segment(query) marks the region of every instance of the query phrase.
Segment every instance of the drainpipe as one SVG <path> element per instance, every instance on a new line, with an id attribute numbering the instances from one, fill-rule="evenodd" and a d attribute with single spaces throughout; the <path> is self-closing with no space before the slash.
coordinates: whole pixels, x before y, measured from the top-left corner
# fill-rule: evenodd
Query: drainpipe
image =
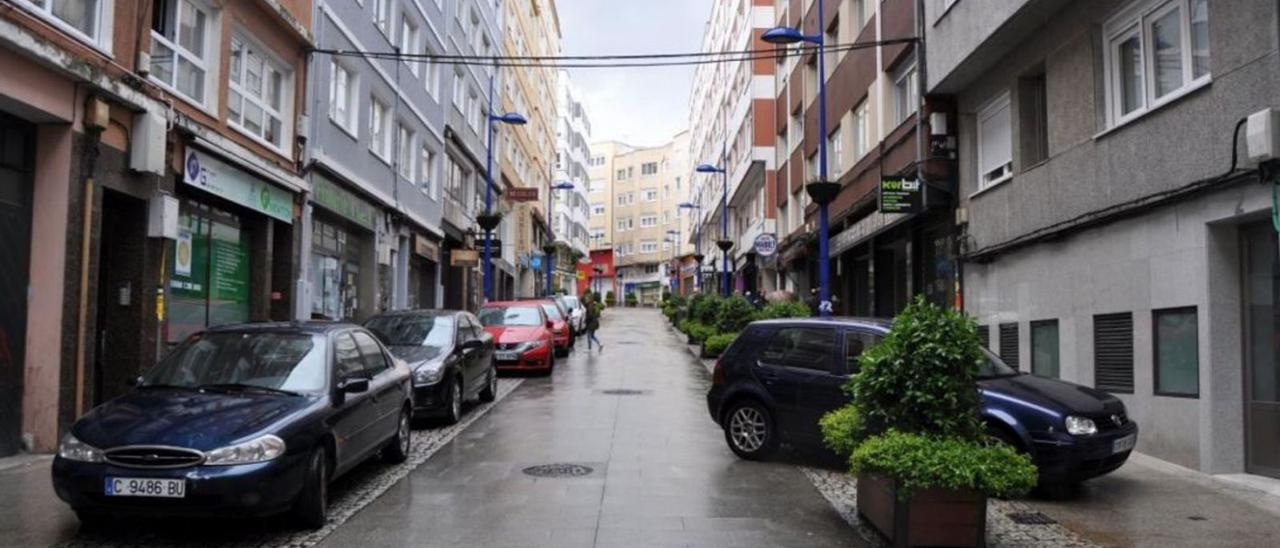
<path id="1" fill-rule="evenodd" d="M 80 167 L 83 180 L 83 185 L 79 274 L 75 368 L 75 414 L 77 418 L 84 414 L 85 406 L 84 402 L 87 350 L 86 345 L 89 298 L 89 280 L 91 264 L 91 242 L 95 188 L 94 176 L 103 127 L 89 127 L 86 122 L 85 129 L 86 141 Z M 96 99 L 90 98 L 90 103 Z"/>

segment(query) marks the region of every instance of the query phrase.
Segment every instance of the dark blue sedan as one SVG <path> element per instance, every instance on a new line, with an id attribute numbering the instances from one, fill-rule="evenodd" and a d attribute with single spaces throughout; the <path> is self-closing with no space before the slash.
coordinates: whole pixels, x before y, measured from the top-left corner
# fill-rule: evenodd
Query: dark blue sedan
<path id="1" fill-rule="evenodd" d="M 131 392 L 95 408 L 75 423 L 63 438 L 51 472 L 56 494 L 72 507 L 85 525 L 100 524 L 114 515 L 171 516 L 261 516 L 291 511 L 304 525 L 320 528 L 326 521 L 328 483 L 376 453 L 392 463 L 405 461 L 409 450 L 411 402 L 410 371 L 361 326 L 325 323 L 282 323 L 219 327 L 191 336 L 142 378 Z"/>
<path id="2" fill-rule="evenodd" d="M 822 444 L 818 421 L 823 415 L 848 403 L 848 395 L 841 389 L 857 370 L 860 354 L 883 339 L 890 325 L 889 321 L 842 318 L 794 320 L 771 320 L 752 323 L 717 362 L 708 399 L 711 416 L 724 429 L 727 443 L 735 453 L 746 459 L 765 459 L 783 440 L 801 444 Z M 1110 394 L 1064 381 L 1022 374 L 1003 363 L 998 357 L 984 350 L 987 356 L 977 384 L 981 394 L 981 415 L 992 435 L 1031 455 L 1040 472 L 1042 486 L 1067 486 L 1116 470 L 1126 461 L 1135 444 L 1139 426 L 1127 417 L 1123 403 Z"/>

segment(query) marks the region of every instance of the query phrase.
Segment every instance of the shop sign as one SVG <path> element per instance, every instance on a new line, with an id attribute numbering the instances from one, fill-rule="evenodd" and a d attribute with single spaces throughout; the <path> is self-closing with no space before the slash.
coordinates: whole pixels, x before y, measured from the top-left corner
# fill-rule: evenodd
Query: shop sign
<path id="1" fill-rule="evenodd" d="M 451 252 L 450 261 L 451 266 L 460 267 L 470 267 L 479 265 L 479 253 L 475 250 L 456 249 Z"/>
<path id="2" fill-rule="evenodd" d="M 490 246 L 491 251 L 500 253 L 502 248 L 502 242 L 500 239 L 494 238 L 487 240 L 482 237 L 477 237 L 474 244 L 477 250 L 483 250 L 485 246 L 486 241 L 488 241 Z"/>
<path id="3" fill-rule="evenodd" d="M 880 182 L 879 195 L 879 211 L 886 214 L 895 213 L 914 213 L 920 211 L 922 204 L 922 184 L 917 180 L 907 180 L 901 177 L 882 177 Z"/>
<path id="4" fill-rule="evenodd" d="M 184 164 L 183 175 L 183 182 L 255 211 L 287 223 L 293 223 L 293 198 L 289 192 L 257 178 L 218 159 L 189 147 Z"/>
<path id="5" fill-rule="evenodd" d="M 439 249 L 437 244 L 420 234 L 415 234 L 414 239 L 414 252 L 420 256 L 434 262 L 438 262 Z"/>
<path id="6" fill-rule="evenodd" d="M 188 229 L 180 229 L 175 248 L 175 259 L 174 274 L 185 277 L 190 277 L 192 272 L 192 262 L 194 251 L 193 247 L 192 232 Z"/>
<path id="7" fill-rule="evenodd" d="M 358 197 L 353 193 L 341 187 L 324 177 L 313 177 L 313 202 L 363 227 L 373 230 L 377 227 L 375 220 L 377 209 L 372 205 Z"/>
<path id="8" fill-rule="evenodd" d="M 829 255 L 833 257 L 853 247 L 869 237 L 906 219 L 909 215 L 898 213 L 893 214 L 873 213 L 831 238 L 829 245 Z"/>
<path id="9" fill-rule="evenodd" d="M 533 188 L 519 187 L 506 190 L 505 196 L 509 201 L 520 202 L 535 202 L 539 200 L 539 189 L 535 187 Z"/>
<path id="10" fill-rule="evenodd" d="M 765 258 L 773 256 L 777 252 L 778 242 L 777 237 L 773 234 L 766 233 L 758 236 L 754 242 L 753 248 L 758 255 Z"/>
<path id="11" fill-rule="evenodd" d="M 579 270 L 576 275 L 577 280 L 581 281 L 586 280 L 586 273 L 585 271 Z"/>
<path id="12" fill-rule="evenodd" d="M 543 257 L 540 255 L 532 255 L 530 258 L 530 268 L 535 269 L 541 269 Z"/>

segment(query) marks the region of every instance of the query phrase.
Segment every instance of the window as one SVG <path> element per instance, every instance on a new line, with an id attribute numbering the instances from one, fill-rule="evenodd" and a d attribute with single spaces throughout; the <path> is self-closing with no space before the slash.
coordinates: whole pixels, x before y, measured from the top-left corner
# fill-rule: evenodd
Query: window
<path id="1" fill-rule="evenodd" d="M 266 55 L 259 47 L 238 36 L 233 36 L 231 41 L 230 62 L 230 81 L 228 91 L 228 122 L 256 138 L 266 142 L 276 149 L 284 149 L 286 128 L 284 124 L 286 105 L 291 95 L 290 88 L 291 74 L 279 64 Z"/>
<path id="2" fill-rule="evenodd" d="M 1113 314 L 1095 315 L 1093 319 L 1095 382 L 1095 388 L 1111 392 L 1133 393 L 1133 320 L 1131 312 Z"/>
<path id="3" fill-rule="evenodd" d="M 899 125 L 906 121 L 908 117 L 915 113 L 918 106 L 919 98 L 918 83 L 916 75 L 916 67 L 913 60 L 897 71 L 894 77 L 893 99 L 894 105 L 894 126 Z"/>
<path id="4" fill-rule="evenodd" d="M 1105 25 L 1107 80 L 1110 123 L 1114 125 L 1136 117 L 1177 97 L 1182 93 L 1207 82 L 1210 77 L 1210 48 L 1208 32 L 1208 0 L 1172 0 L 1164 2 L 1144 0 L 1134 4 Z"/>
<path id="5" fill-rule="evenodd" d="M 984 189 L 1009 179 L 1012 175 L 1012 133 L 1009 94 L 1005 93 L 995 99 L 982 109 L 978 117 L 979 190 Z"/>
<path id="6" fill-rule="evenodd" d="M 625 180 L 627 177 L 627 173 L 625 169 L 618 169 L 616 172 L 615 179 L 620 180 Z"/>
<path id="7" fill-rule="evenodd" d="M 453 96 L 452 101 L 454 106 L 459 113 L 465 113 L 464 103 L 466 98 L 465 83 L 465 78 L 463 73 L 460 69 L 456 69 L 453 81 Z"/>
<path id="8" fill-rule="evenodd" d="M 860 357 L 862 353 L 876 345 L 880 342 L 881 337 L 873 334 L 858 332 L 846 332 L 845 337 L 845 361 L 844 365 L 845 369 L 844 374 L 851 375 L 857 374 L 860 370 Z"/>
<path id="9" fill-rule="evenodd" d="M 625 194 L 621 194 L 617 196 L 617 204 L 618 206 L 622 206 L 626 205 L 626 196 Z"/>
<path id="10" fill-rule="evenodd" d="M 1155 391 L 1156 395 L 1199 397 L 1199 375 L 1197 311 L 1194 307 L 1153 311 L 1155 379 Z"/>
<path id="11" fill-rule="evenodd" d="M 605 206 L 602 204 L 591 204 L 591 216 L 603 216 L 605 213 Z"/>
<path id="12" fill-rule="evenodd" d="M 425 146 L 421 148 L 419 175 L 422 192 L 429 195 L 433 200 L 439 200 L 439 186 L 436 181 L 436 154 Z"/>
<path id="13" fill-rule="evenodd" d="M 646 202 L 652 202 L 658 200 L 658 191 L 655 189 L 646 189 L 642 191 L 642 200 Z"/>
<path id="14" fill-rule="evenodd" d="M 370 149 L 373 153 L 383 160 L 390 161 L 390 139 L 391 135 L 388 126 L 388 110 L 384 103 L 374 97 L 370 101 L 371 114 L 370 119 L 370 134 L 371 138 Z"/>
<path id="15" fill-rule="evenodd" d="M 999 324 L 999 355 L 1001 359 L 1011 367 L 1015 369 L 1020 369 L 1019 336 L 1019 325 L 1016 322 L 1012 323 L 1005 323 Z"/>
<path id="16" fill-rule="evenodd" d="M 642 167 L 641 174 L 644 175 L 652 175 L 658 173 L 658 164 L 655 162 L 650 162 L 642 164 L 641 169 Z"/>
<path id="17" fill-rule="evenodd" d="M 817 180 L 819 176 L 819 168 L 818 153 L 816 152 L 808 157 L 805 163 L 805 181 L 809 182 Z"/>
<path id="18" fill-rule="evenodd" d="M 853 135 L 853 162 L 855 163 L 870 151 L 871 144 L 870 129 L 870 121 L 868 115 L 868 101 L 864 99 L 853 111 L 854 134 Z"/>
<path id="19" fill-rule="evenodd" d="M 393 14 L 392 11 L 392 0 L 374 0 L 375 4 L 375 8 L 374 21 L 379 30 L 385 35 L 390 37 L 391 33 L 391 26 Z"/>
<path id="20" fill-rule="evenodd" d="M 654 241 L 643 241 L 640 245 L 640 253 L 654 253 L 658 251 L 658 244 Z"/>
<path id="21" fill-rule="evenodd" d="M 364 376 L 365 362 L 357 346 L 350 333 L 341 333 L 334 338 L 334 356 L 338 380 L 357 378 Z"/>
<path id="22" fill-rule="evenodd" d="M 834 330 L 829 328 L 797 327 L 780 328 L 770 339 L 761 353 L 760 360 L 768 365 L 792 367 L 822 371 L 829 371 L 834 344 Z"/>
<path id="23" fill-rule="evenodd" d="M 418 63 L 424 67 L 422 76 L 424 87 L 428 94 L 438 102 L 440 102 L 439 91 L 439 85 L 441 65 L 433 61 L 424 59 Z M 428 56 L 433 55 L 432 51 L 426 47 L 425 39 L 422 50 L 423 54 Z"/>
<path id="24" fill-rule="evenodd" d="M 1019 115 L 1021 166 L 1022 170 L 1048 159 L 1048 131 L 1047 92 L 1045 75 L 1042 68 L 1039 73 L 1021 78 L 1019 82 Z"/>
<path id="25" fill-rule="evenodd" d="M 447 157 L 447 171 L 445 179 L 445 190 L 447 194 L 457 202 L 462 203 L 467 176 L 469 178 L 469 173 L 451 157 Z"/>
<path id="26" fill-rule="evenodd" d="M 829 178 L 833 180 L 838 179 L 842 173 L 843 165 L 843 135 L 838 125 L 827 138 L 828 160 L 828 170 Z"/>
<path id="27" fill-rule="evenodd" d="M 628 229 L 629 219 L 619 219 L 616 223 L 616 230 L 620 232 L 626 231 Z"/>
<path id="28" fill-rule="evenodd" d="M 640 222 L 641 228 L 651 228 L 657 226 L 657 215 L 646 215 L 641 217 Z"/>
<path id="29" fill-rule="evenodd" d="M 358 83 L 355 75 L 343 65 L 335 61 L 331 61 L 331 71 L 329 105 L 329 116 L 332 121 L 352 135 L 356 135 L 358 125 L 357 120 L 357 106 L 355 102 L 355 98 L 358 91 Z"/>
<path id="30" fill-rule="evenodd" d="M 1060 378 L 1059 337 L 1058 320 L 1043 320 L 1031 322 L 1031 341 L 1032 347 L 1031 362 L 1031 372 L 1039 376 L 1053 378 Z"/>
<path id="31" fill-rule="evenodd" d="M 412 157 L 412 151 L 414 143 L 414 133 L 402 123 L 398 124 L 397 139 L 397 169 L 400 176 L 410 181 L 413 180 L 414 161 Z"/>
<path id="32" fill-rule="evenodd" d="M 418 28 L 409 17 L 403 16 L 401 23 L 401 31 L 399 45 L 400 52 L 406 54 L 418 53 Z M 406 61 L 409 65 L 411 72 L 417 77 L 420 73 L 419 63 L 411 61 Z"/>
<path id="33" fill-rule="evenodd" d="M 364 375 L 370 378 L 372 378 L 385 371 L 390 367 L 385 355 L 382 351 L 380 346 L 376 342 L 368 333 L 361 331 L 353 331 L 353 335 L 365 363 Z"/>
<path id="34" fill-rule="evenodd" d="M 212 17 L 207 9 L 191 0 L 156 0 L 153 8 L 152 37 L 152 68 L 151 77 L 196 103 L 206 106 L 206 94 L 209 54 L 209 38 L 217 34 L 211 27 Z"/>
<path id="35" fill-rule="evenodd" d="M 110 46 L 102 32 L 104 28 L 102 19 L 104 14 L 103 0 L 20 0 L 19 3 L 54 21 L 57 26 L 68 29 L 92 42 L 106 47 Z"/>

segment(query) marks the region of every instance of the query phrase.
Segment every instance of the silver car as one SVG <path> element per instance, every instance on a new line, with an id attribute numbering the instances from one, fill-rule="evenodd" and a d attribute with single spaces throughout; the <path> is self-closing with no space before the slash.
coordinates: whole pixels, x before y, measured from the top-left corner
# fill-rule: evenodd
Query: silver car
<path id="1" fill-rule="evenodd" d="M 576 334 L 580 334 L 585 332 L 585 320 L 586 312 L 585 307 L 579 298 L 575 296 L 558 296 L 557 299 L 563 307 L 569 311 L 571 327 Z"/>

